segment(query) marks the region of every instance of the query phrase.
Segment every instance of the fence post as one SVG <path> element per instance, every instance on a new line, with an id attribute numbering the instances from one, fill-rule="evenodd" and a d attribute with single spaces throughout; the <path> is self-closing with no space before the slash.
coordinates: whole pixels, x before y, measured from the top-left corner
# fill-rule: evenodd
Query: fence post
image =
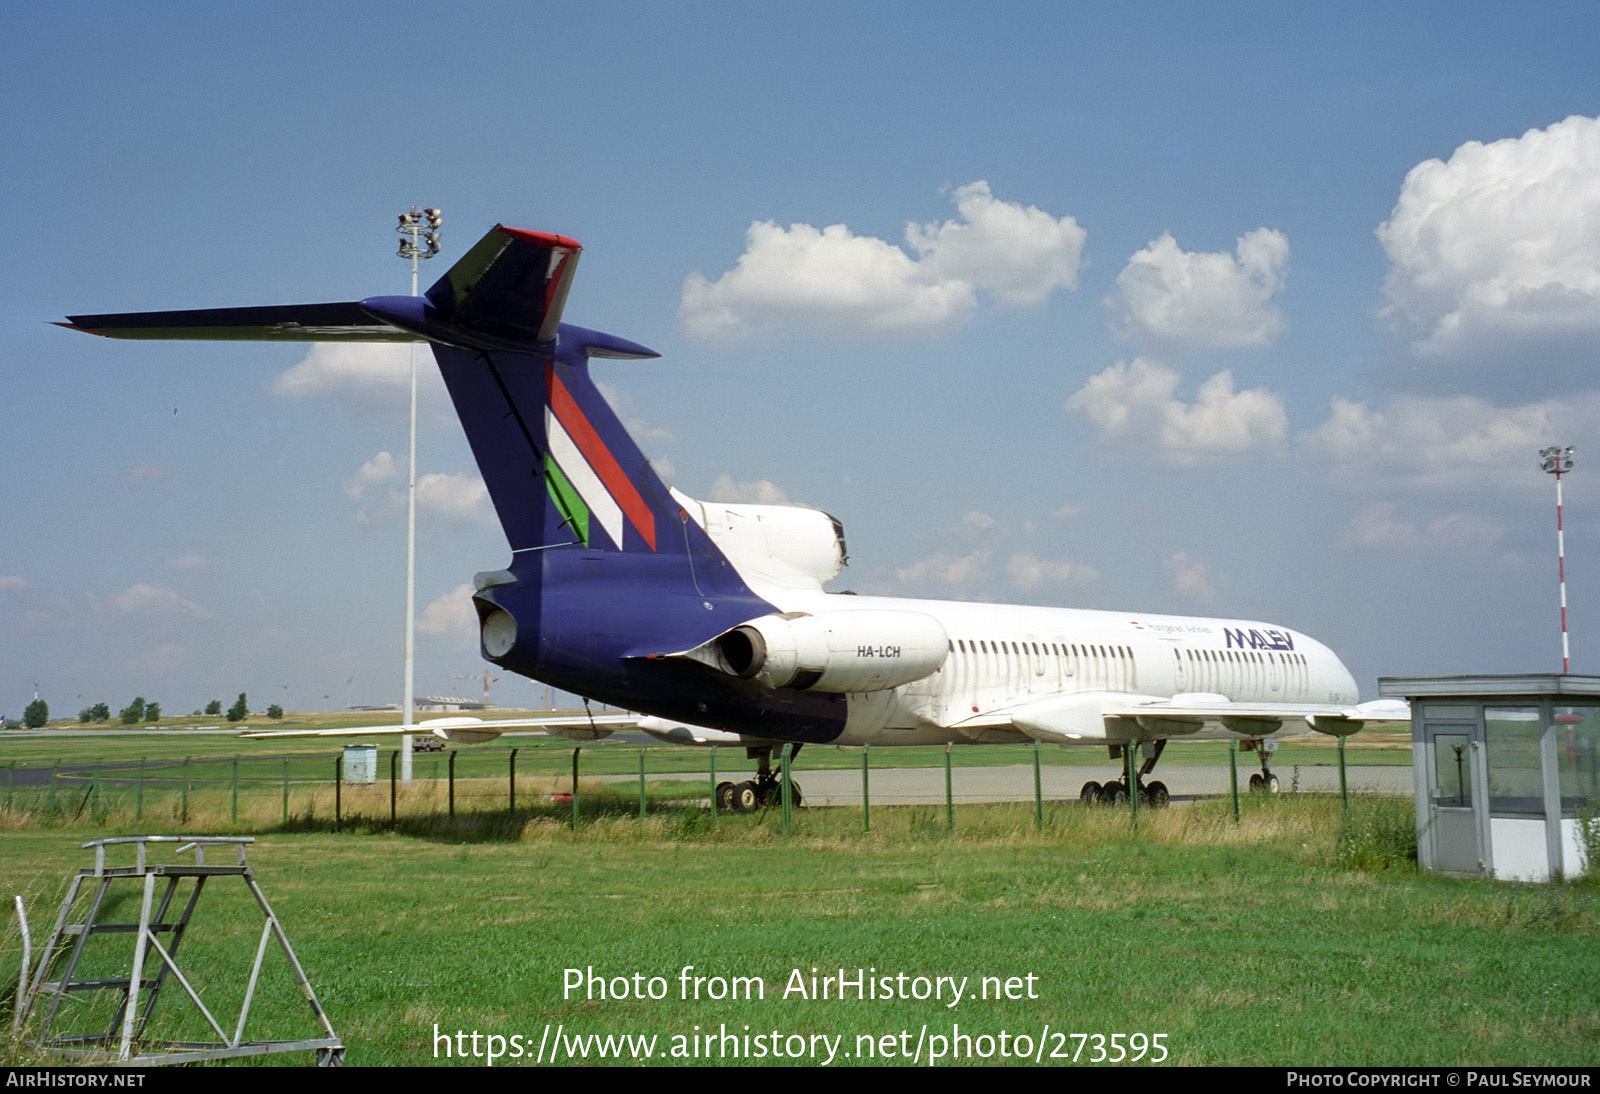
<path id="1" fill-rule="evenodd" d="M 792 754 L 792 745 L 786 743 L 782 748 L 780 756 L 782 781 L 781 786 L 781 810 L 783 830 L 786 835 L 790 834 L 792 825 L 792 792 L 790 766 Z"/>
<path id="2" fill-rule="evenodd" d="M 571 817 L 573 830 L 576 830 L 579 819 L 579 795 L 578 791 L 579 771 L 579 756 L 581 749 L 576 747 L 573 751 L 572 766 L 572 792 L 571 796 L 572 810 Z"/>
<path id="3" fill-rule="evenodd" d="M 391 827 L 397 823 L 397 764 L 399 752 L 398 747 L 391 751 L 390 777 L 391 803 Z"/>
<path id="4" fill-rule="evenodd" d="M 712 827 L 715 827 L 718 810 L 717 805 L 717 790 L 716 761 L 717 745 L 713 743 L 710 747 L 709 778 L 710 794 L 710 815 Z"/>
<path id="5" fill-rule="evenodd" d="M 1240 812 L 1237 771 L 1237 744 L 1236 740 L 1229 740 L 1230 792 L 1234 821 L 1238 822 L 1240 818 Z"/>
<path id="6" fill-rule="evenodd" d="M 342 825 L 342 772 L 343 750 L 341 749 L 335 756 L 335 830 L 338 831 Z"/>
<path id="7" fill-rule="evenodd" d="M 1034 792 L 1036 828 L 1042 828 L 1043 819 L 1042 810 L 1042 785 L 1040 761 L 1040 744 L 1036 737 L 1032 743 L 1033 758 Z"/>
<path id="8" fill-rule="evenodd" d="M 954 826 L 953 811 L 953 795 L 951 765 L 951 752 L 952 744 L 947 741 L 944 751 L 945 799 L 947 818 L 947 828 L 952 831 Z"/>
<path id="9" fill-rule="evenodd" d="M 1346 738 L 1342 735 L 1337 738 L 1341 804 L 1342 812 L 1348 812 L 1348 797 L 1346 767 Z"/>
<path id="10" fill-rule="evenodd" d="M 448 781 L 448 815 L 452 820 L 455 816 L 455 762 L 458 754 L 457 750 L 451 750 L 448 755 L 447 771 Z"/>
<path id="11" fill-rule="evenodd" d="M 869 760 L 868 755 L 870 744 L 864 744 L 862 748 L 862 793 L 863 815 L 863 832 L 870 832 L 870 801 L 869 778 Z"/>
<path id="12" fill-rule="evenodd" d="M 509 810 L 512 816 L 515 817 L 515 767 L 518 748 L 514 747 L 510 750 L 509 761 Z"/>
<path id="13" fill-rule="evenodd" d="M 1136 757 L 1138 746 L 1137 742 L 1130 741 L 1124 748 L 1124 782 L 1127 788 L 1130 807 L 1130 820 L 1135 824 L 1137 823 L 1139 798 L 1139 789 L 1136 777 Z"/>

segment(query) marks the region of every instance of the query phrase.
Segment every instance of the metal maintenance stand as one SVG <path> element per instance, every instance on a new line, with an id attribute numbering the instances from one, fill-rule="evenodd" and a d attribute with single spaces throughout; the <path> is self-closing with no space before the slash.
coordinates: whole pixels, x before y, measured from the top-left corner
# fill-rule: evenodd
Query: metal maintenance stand
<path id="1" fill-rule="evenodd" d="M 283 930 L 245 860 L 246 847 L 254 838 L 145 836 L 90 841 L 81 846 L 95 849 L 94 867 L 80 870 L 73 879 L 53 929 L 28 980 L 30 956 L 26 919 L 22 919 L 24 959 L 13 1033 L 24 1031 L 30 1018 L 38 1018 L 38 1028 L 25 1043 L 90 1062 L 107 1060 L 141 1066 L 184 1063 L 288 1051 L 315 1050 L 319 1065 L 336 1066 L 343 1063 L 344 1046 L 333 1030 Z M 175 960 L 207 881 L 213 877 L 240 877 L 265 918 L 234 1032 L 228 1036 Z M 275 938 L 325 1036 L 293 1041 L 246 1041 L 243 1035 L 270 938 Z M 170 974 L 220 1039 L 214 1042 L 143 1042 L 143 1034 Z M 117 991 L 122 995 L 106 1032 L 51 1035 L 64 1001 L 74 992 Z M 90 939 L 99 935 L 136 934 L 129 976 L 95 980 L 77 976 Z M 123 892 L 129 882 L 140 884 L 142 898 L 138 923 L 101 922 L 114 883 Z M 132 866 L 107 866 L 107 849 L 119 845 L 131 845 L 135 860 Z M 97 884 L 83 922 L 69 923 L 73 906 L 90 882 Z M 193 862 L 155 863 L 163 844 L 175 844 L 174 857 L 193 853 Z M 207 864 L 207 848 L 221 848 L 232 864 Z M 145 971 L 153 952 L 158 959 L 158 970 Z M 190 879 L 186 900 L 180 893 Z"/>

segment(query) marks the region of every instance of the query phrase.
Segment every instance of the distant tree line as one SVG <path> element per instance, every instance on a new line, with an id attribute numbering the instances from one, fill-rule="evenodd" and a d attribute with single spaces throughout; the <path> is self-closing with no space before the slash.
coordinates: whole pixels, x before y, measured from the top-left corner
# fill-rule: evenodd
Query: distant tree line
<path id="1" fill-rule="evenodd" d="M 147 701 L 143 696 L 137 696 L 119 712 L 120 724 L 127 725 L 158 722 L 161 717 L 161 703 Z M 42 699 L 35 699 L 25 707 L 23 722 L 28 728 L 43 728 L 49 721 L 48 703 Z M 104 702 L 99 702 L 79 710 L 77 719 L 80 724 L 108 723 L 111 718 L 110 706 Z M 227 719 L 232 722 L 244 721 L 250 714 L 246 693 L 241 692 L 236 702 L 227 712 Z M 222 714 L 221 700 L 213 700 L 203 709 L 206 716 L 218 716 Z M 273 719 L 282 719 L 284 710 L 277 703 L 267 708 L 267 716 Z M 196 710 L 194 714 L 198 716 L 203 712 Z"/>
<path id="2" fill-rule="evenodd" d="M 137 696 L 119 712 L 120 723 L 124 725 L 133 725 L 143 722 L 157 722 L 161 716 L 161 704 L 152 702 L 148 702 L 141 696 Z M 111 716 L 108 704 L 100 702 L 79 710 L 78 721 L 82 724 L 101 723 L 108 722 Z"/>

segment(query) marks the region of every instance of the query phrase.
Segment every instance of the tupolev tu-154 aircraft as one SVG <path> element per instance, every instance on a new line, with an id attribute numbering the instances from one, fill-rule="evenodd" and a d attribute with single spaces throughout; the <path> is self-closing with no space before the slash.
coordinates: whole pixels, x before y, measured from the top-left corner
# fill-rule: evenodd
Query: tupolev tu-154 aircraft
<path id="1" fill-rule="evenodd" d="M 560 321 L 582 247 L 564 236 L 496 226 L 421 297 L 381 296 L 341 303 L 75 316 L 62 326 L 115 338 L 430 343 L 509 543 L 510 565 L 475 575 L 482 656 L 505 669 L 630 712 L 627 723 L 668 741 L 741 744 L 759 767 L 756 779 L 718 787 L 719 807 L 749 810 L 770 802 L 778 790 L 770 760 L 784 744 L 891 745 L 1026 741 L 1107 747 L 1115 760 L 1137 743 L 1147 756 L 1134 778 L 1137 792 L 1158 805 L 1168 798 L 1162 783 L 1146 781 L 1168 740 L 1235 739 L 1255 749 L 1262 765 L 1251 786 L 1277 788 L 1267 762 L 1278 737 L 1313 732 L 1345 736 L 1394 712 L 1360 705 L 1353 676 L 1328 647 L 1286 626 L 1241 620 L 861 596 L 824 590 L 847 562 L 843 528 L 828 513 L 804 507 L 702 502 L 666 486 L 589 377 L 591 358 L 643 359 L 660 356 L 641 344 Z M 624 724 L 616 718 L 568 723 L 447 718 L 387 729 L 475 743 L 527 724 L 575 737 L 602 736 Z M 1081 788 L 1085 801 L 1125 800 L 1130 788 L 1123 776 Z"/>

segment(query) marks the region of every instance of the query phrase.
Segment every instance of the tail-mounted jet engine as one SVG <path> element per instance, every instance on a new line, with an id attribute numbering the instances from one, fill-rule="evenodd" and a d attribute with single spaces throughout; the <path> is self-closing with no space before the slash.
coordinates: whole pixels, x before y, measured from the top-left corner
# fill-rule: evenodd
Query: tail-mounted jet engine
<path id="1" fill-rule="evenodd" d="M 769 687 L 835 693 L 883 691 L 922 679 L 939 669 L 947 656 L 949 641 L 944 627 L 932 616 L 914 612 L 886 610 L 859 610 L 765 615 L 728 631 L 687 655 L 741 678 L 754 679 Z"/>

